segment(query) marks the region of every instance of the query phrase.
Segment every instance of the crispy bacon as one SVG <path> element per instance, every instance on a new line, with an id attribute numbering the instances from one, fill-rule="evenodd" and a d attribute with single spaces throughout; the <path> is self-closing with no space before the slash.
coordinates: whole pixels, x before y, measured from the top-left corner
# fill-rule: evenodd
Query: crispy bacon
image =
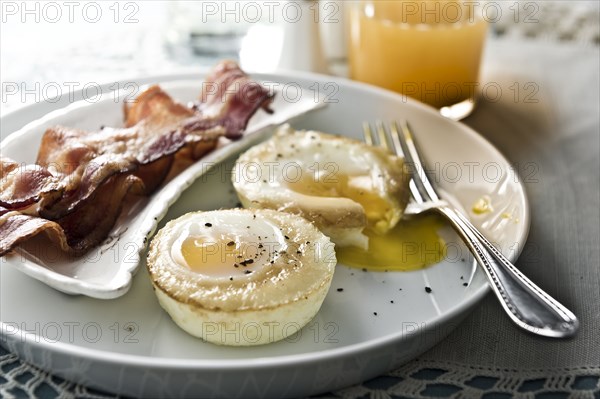
<path id="1" fill-rule="evenodd" d="M 158 86 L 152 86 L 124 106 L 125 128 L 106 128 L 93 132 L 63 127 L 48 129 L 44 134 L 35 165 L 22 165 L 5 158 L 0 158 L 0 257 L 30 237 L 44 232 L 64 251 L 78 255 L 100 243 L 108 235 L 120 213 L 122 206 L 136 195 L 149 195 L 168 179 L 215 148 L 220 137 L 239 138 L 250 118 L 259 108 L 268 109 L 273 97 L 265 88 L 253 81 L 234 62 L 225 62 L 218 65 L 205 83 L 199 102 L 189 107 L 175 101 Z M 206 88 L 212 85 L 217 88 L 208 93 Z"/>
<path id="2" fill-rule="evenodd" d="M 35 165 L 21 165 L 7 158 L 0 158 L 0 206 L 10 209 L 23 209 L 39 201 L 44 196 L 47 198 L 57 198 L 62 194 L 61 187 L 60 176 L 55 176 L 45 168 Z"/>
<path id="3" fill-rule="evenodd" d="M 195 104 L 196 109 L 209 118 L 202 118 L 191 122 L 187 127 L 191 129 L 202 129 L 209 128 L 211 123 L 226 128 L 226 138 L 235 139 L 240 138 L 248 123 L 248 114 L 253 114 L 259 109 L 272 113 L 269 107 L 273 98 L 268 95 L 263 86 L 252 80 L 232 61 L 224 61 L 217 66 L 205 81 L 199 102 Z"/>
<path id="4" fill-rule="evenodd" d="M 38 217 L 27 215 L 14 211 L 0 215 L 0 253 L 3 255 L 11 249 L 39 234 L 45 231 L 49 238 L 65 252 L 72 252 L 72 248 L 68 244 L 66 235 L 61 226 L 57 223 Z"/>

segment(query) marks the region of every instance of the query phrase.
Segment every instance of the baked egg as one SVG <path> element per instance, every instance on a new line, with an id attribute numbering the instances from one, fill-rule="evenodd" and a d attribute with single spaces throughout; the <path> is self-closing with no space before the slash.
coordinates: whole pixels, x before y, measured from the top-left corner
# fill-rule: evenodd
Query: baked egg
<path id="1" fill-rule="evenodd" d="M 243 206 L 247 208 L 273 209 L 300 215 L 311 221 L 338 246 L 354 246 L 367 250 L 369 237 L 365 234 L 365 229 L 380 235 L 387 233 L 400 221 L 409 198 L 408 184 L 409 180 L 402 158 L 393 155 L 383 148 L 369 146 L 357 140 L 314 131 L 296 131 L 287 124 L 278 129 L 273 138 L 248 150 L 238 158 L 232 174 L 233 184 Z"/>
<path id="2" fill-rule="evenodd" d="M 158 301 L 177 325 L 190 334 L 216 344 L 239 346 L 259 345 L 277 341 L 295 333 L 312 319 L 320 308 L 330 286 L 336 262 L 333 243 L 308 221 L 299 216 L 266 209 L 232 209 L 189 213 L 167 223 L 151 241 L 147 262 L 147 266 Z"/>

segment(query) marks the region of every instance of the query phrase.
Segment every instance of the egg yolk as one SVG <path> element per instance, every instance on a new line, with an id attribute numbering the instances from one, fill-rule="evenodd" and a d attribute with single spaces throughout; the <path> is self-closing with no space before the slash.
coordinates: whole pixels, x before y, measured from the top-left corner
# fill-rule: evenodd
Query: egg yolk
<path id="1" fill-rule="evenodd" d="M 491 197 L 484 195 L 484 196 L 480 198 L 473 204 L 472 208 L 472 212 L 478 215 L 489 213 L 493 212 L 494 210 L 492 203 Z"/>
<path id="2" fill-rule="evenodd" d="M 372 184 L 370 176 L 361 175 L 355 176 L 350 176 L 342 174 L 338 174 L 334 177 L 324 177 L 316 180 L 310 173 L 305 173 L 298 181 L 290 182 L 289 185 L 291 189 L 301 194 L 322 197 L 339 197 L 348 198 L 358 203 L 364 208 L 369 227 L 379 232 L 387 231 L 388 225 L 388 221 L 387 214 L 390 209 L 387 203 L 380 195 L 373 191 Z"/>
<path id="3" fill-rule="evenodd" d="M 221 234 L 219 237 L 199 236 L 194 236 L 188 237 L 181 243 L 181 253 L 187 265 L 191 270 L 201 274 L 217 277 L 224 277 L 241 274 L 249 274 L 255 271 L 256 267 L 255 261 L 261 253 L 262 247 L 257 244 L 243 242 L 237 237 L 229 237 Z"/>
<path id="4" fill-rule="evenodd" d="M 388 204 L 376 193 L 371 189 L 371 181 L 369 176 L 351 176 L 339 174 L 331 179 L 315 179 L 309 173 L 297 181 L 288 183 L 294 191 L 307 195 L 326 197 L 343 197 L 351 199 L 359 203 L 365 210 L 369 228 L 365 229 L 365 233 L 369 238 L 369 250 L 351 246 L 335 248 L 340 262 L 348 266 L 375 271 L 407 271 L 421 269 L 440 262 L 446 255 L 446 246 L 444 241 L 436 232 L 445 225 L 443 221 L 438 215 L 425 215 L 402 221 L 389 231 L 386 215 L 389 210 Z"/>
<path id="5" fill-rule="evenodd" d="M 365 232 L 369 237 L 369 247 L 368 251 L 355 247 L 348 247 L 336 248 L 336 252 L 339 262 L 348 266 L 375 271 L 407 271 L 421 269 L 440 262 L 446 255 L 446 246 L 444 241 L 436 232 L 445 225 L 443 219 L 436 215 L 424 215 L 407 220 L 403 220 L 385 235 L 380 235 L 370 232 Z"/>

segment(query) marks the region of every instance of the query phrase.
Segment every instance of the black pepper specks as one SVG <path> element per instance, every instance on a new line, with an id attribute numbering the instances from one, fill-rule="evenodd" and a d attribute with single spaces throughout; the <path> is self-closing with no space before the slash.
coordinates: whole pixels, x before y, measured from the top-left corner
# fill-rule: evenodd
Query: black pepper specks
<path id="1" fill-rule="evenodd" d="M 227 246 L 234 246 L 235 244 L 235 242 L 233 241 L 231 241 L 227 243 Z"/>
<path id="2" fill-rule="evenodd" d="M 337 292 L 342 292 L 345 290 L 343 288 L 339 288 L 338 287 Z"/>
<path id="3" fill-rule="evenodd" d="M 468 284 L 466 281 L 464 284 L 463 282 L 463 286 L 467 287 L 468 285 Z"/>
<path id="4" fill-rule="evenodd" d="M 373 315 L 376 316 L 379 314 L 377 312 L 373 312 Z"/>
<path id="5" fill-rule="evenodd" d="M 432 290 L 429 286 L 425 286 L 425 292 L 427 293 L 431 293 L 432 291 Z"/>
<path id="6" fill-rule="evenodd" d="M 205 227 L 212 227 L 212 224 L 210 223 L 205 223 Z"/>

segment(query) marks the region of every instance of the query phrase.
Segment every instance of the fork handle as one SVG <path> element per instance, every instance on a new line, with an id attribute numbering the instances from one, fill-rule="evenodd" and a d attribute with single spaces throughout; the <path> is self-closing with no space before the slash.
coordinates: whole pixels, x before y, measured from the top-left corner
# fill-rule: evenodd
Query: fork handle
<path id="1" fill-rule="evenodd" d="M 528 279 L 464 216 L 449 206 L 441 206 L 435 208 L 439 213 L 446 217 L 465 242 L 477 261 L 484 269 L 493 290 L 510 317 L 519 326 L 535 334 L 551 337 L 566 337 L 574 335 L 578 328 L 578 320 L 574 314 Z"/>

